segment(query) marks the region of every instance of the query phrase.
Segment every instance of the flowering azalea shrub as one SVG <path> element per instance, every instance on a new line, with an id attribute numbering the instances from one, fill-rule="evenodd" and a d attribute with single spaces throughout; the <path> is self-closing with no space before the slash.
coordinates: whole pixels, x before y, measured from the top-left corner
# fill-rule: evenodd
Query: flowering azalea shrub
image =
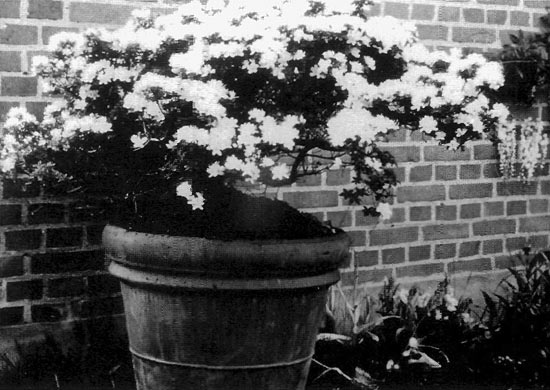
<path id="1" fill-rule="evenodd" d="M 173 14 L 156 17 L 148 10 L 135 11 L 131 20 L 119 30 L 91 29 L 83 33 L 61 33 L 51 38 L 49 57 L 34 57 L 33 66 L 42 81 L 42 92 L 61 98 L 47 106 L 41 123 L 18 107 L 9 112 L 0 142 L 0 171 L 7 175 L 22 173 L 67 190 L 103 194 L 130 213 L 155 217 L 161 209 L 185 209 L 185 215 L 198 215 L 197 222 L 222 211 L 227 203 L 216 201 L 233 186 L 247 184 L 286 185 L 301 177 L 341 167 L 351 167 L 354 173 L 351 185 L 340 194 L 352 204 L 364 204 L 364 213 L 389 216 L 389 203 L 396 182 L 393 157 L 376 145 L 399 128 L 417 129 L 456 150 L 469 140 L 489 137 L 497 142 L 510 114 L 504 105 L 492 101 L 487 92 L 499 88 L 504 81 L 500 65 L 474 53 L 464 58 L 458 50 L 429 52 L 417 39 L 414 25 L 388 17 L 367 18 L 368 0 L 274 0 L 266 1 L 210 1 L 205 5 L 195 0 L 182 6 Z"/>

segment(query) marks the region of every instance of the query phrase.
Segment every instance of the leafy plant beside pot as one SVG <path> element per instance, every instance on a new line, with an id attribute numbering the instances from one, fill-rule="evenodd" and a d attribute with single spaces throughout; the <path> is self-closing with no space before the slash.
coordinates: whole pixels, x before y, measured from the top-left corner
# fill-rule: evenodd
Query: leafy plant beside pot
<path id="1" fill-rule="evenodd" d="M 274 1 L 190 2 L 171 15 L 155 17 L 148 10 L 135 11 L 131 20 L 119 30 L 91 29 L 81 34 L 61 33 L 51 38 L 51 56 L 34 58 L 33 65 L 42 82 L 42 92 L 62 98 L 47 106 L 41 123 L 18 107 L 9 112 L 0 142 L 0 170 L 8 177 L 22 174 L 42 181 L 48 193 L 66 192 L 109 199 L 111 220 L 102 235 L 112 274 L 121 279 L 138 389 L 209 388 L 303 388 L 328 287 L 338 280 L 338 267 L 348 255 L 348 240 L 343 233 L 319 223 L 279 201 L 244 194 L 248 185 L 287 185 L 305 176 L 339 168 L 353 170 L 352 184 L 340 194 L 350 204 L 364 204 L 364 213 L 388 217 L 395 181 L 393 157 L 375 144 L 399 128 L 417 129 L 455 150 L 469 140 L 490 136 L 497 140 L 510 115 L 506 107 L 489 98 L 487 92 L 503 85 L 501 66 L 475 54 L 463 58 L 459 51 L 431 52 L 417 41 L 414 26 L 389 17 L 367 18 L 368 1 Z"/>

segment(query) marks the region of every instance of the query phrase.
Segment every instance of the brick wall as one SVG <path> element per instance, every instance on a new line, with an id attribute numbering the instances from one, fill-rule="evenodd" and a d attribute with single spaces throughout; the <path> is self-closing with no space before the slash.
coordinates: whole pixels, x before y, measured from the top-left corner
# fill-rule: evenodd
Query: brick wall
<path id="1" fill-rule="evenodd" d="M 397 158 L 399 165 L 397 172 L 402 183 L 396 193 L 393 219 L 384 223 L 363 216 L 359 208 L 346 205 L 338 196 L 341 188 L 349 183 L 350 171 L 331 171 L 277 191 L 277 197 L 346 229 L 353 240 L 353 256 L 342 272 L 342 285 L 349 291 L 356 269 L 360 284 L 377 287 L 385 277 L 392 275 L 403 281 L 439 280 L 446 272 L 455 278 L 477 276 L 481 287 L 508 264 L 508 254 L 524 246 L 547 247 L 550 230 L 549 200 L 550 182 L 547 168 L 542 176 L 525 185 L 517 181 L 504 181 L 498 177 L 494 149 L 489 143 L 475 142 L 462 152 L 452 154 L 414 134 L 403 131 L 395 136 L 386 146 Z M 51 199 L 42 197 L 36 185 L 24 186 L 20 183 L 4 182 L 0 187 L 0 325 L 3 330 L 25 326 L 75 320 L 122 312 L 116 283 L 105 273 L 100 244 L 101 214 L 70 199 Z M 23 105 L 39 117 L 47 99 L 42 97 L 36 79 L 28 74 L 30 58 L 43 50 L 51 35 L 62 30 L 76 31 L 91 26 L 114 26 L 123 22 L 134 8 L 149 6 L 160 12 L 170 11 L 178 1 L 0 0 L 0 94 L 0 119 L 11 106 Z M 420 37 L 428 46 L 438 48 L 461 47 L 488 53 L 498 50 L 511 31 L 537 29 L 537 21 L 550 1 L 508 0 L 403 0 L 382 2 L 371 10 L 374 15 L 383 14 L 416 21 Z M 519 114 L 547 118 L 545 106 L 541 105 Z"/>

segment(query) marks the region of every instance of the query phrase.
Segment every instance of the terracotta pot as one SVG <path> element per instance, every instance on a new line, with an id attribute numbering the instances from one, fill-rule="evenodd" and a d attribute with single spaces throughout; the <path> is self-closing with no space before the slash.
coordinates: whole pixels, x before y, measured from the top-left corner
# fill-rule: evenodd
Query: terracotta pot
<path id="1" fill-rule="evenodd" d="M 268 389 L 287 390 L 304 388 L 319 325 L 323 317 L 328 287 L 339 280 L 338 268 L 348 256 L 349 238 L 343 233 L 327 238 L 299 240 L 245 241 L 224 241 L 190 237 L 179 237 L 130 232 L 118 227 L 107 226 L 102 235 L 110 272 L 121 281 L 129 338 L 138 390 L 221 389 Z"/>

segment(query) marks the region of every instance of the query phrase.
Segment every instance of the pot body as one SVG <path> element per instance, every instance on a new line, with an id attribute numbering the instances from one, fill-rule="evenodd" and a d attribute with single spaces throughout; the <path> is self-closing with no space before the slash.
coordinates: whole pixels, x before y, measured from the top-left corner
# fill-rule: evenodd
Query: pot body
<path id="1" fill-rule="evenodd" d="M 121 281 L 130 346 L 138 390 L 206 389 L 211 390 L 254 389 L 285 390 L 304 389 L 318 328 L 324 314 L 328 287 L 339 280 L 338 266 L 348 257 L 349 239 L 343 234 L 328 238 L 307 240 L 235 241 L 228 242 L 188 237 L 175 237 L 132 232 L 108 225 L 103 232 L 103 241 L 110 264 L 109 271 Z"/>

